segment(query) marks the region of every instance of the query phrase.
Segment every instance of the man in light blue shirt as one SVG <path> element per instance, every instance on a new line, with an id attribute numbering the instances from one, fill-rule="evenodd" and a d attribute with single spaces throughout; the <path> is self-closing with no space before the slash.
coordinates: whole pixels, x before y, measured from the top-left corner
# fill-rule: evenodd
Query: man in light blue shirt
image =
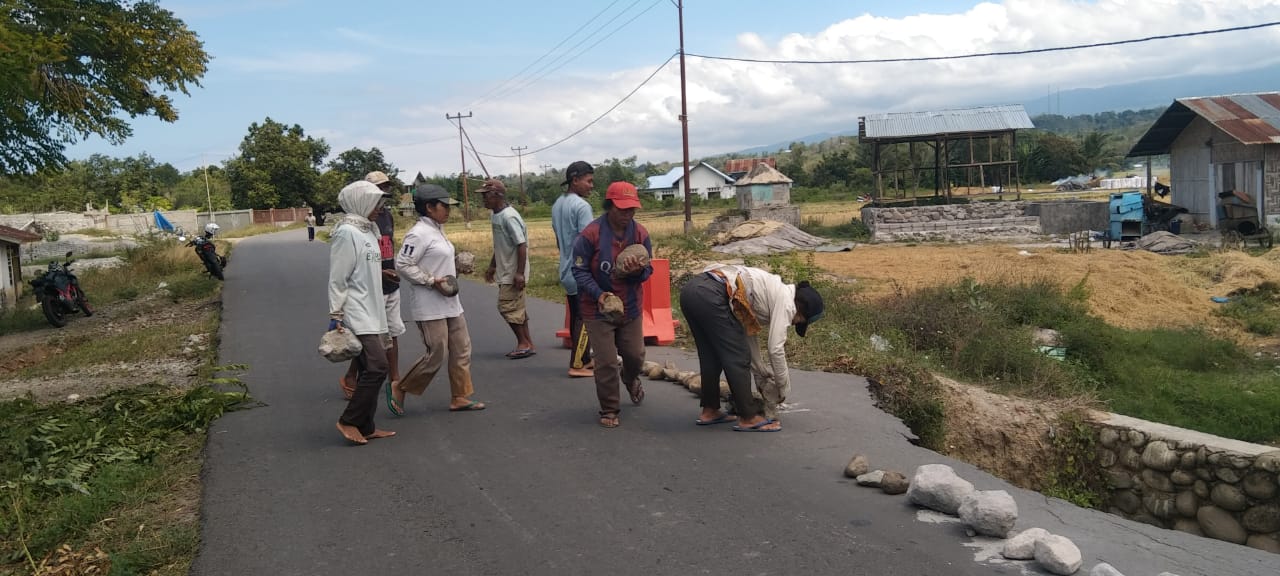
<path id="1" fill-rule="evenodd" d="M 570 318 L 570 337 L 572 344 L 569 377 L 590 377 L 594 375 L 588 338 L 578 305 L 578 288 L 572 272 L 572 253 L 576 238 L 594 218 L 590 204 L 586 200 L 592 192 L 594 185 L 593 167 L 585 161 L 575 161 L 566 169 L 565 192 L 554 204 L 552 210 L 552 224 L 559 252 L 559 276 L 566 295 L 566 300 Z"/>

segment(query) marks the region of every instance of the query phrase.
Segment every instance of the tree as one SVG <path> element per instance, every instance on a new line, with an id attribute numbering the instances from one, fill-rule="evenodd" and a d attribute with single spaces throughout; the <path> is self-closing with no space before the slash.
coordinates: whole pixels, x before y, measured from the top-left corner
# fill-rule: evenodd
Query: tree
<path id="1" fill-rule="evenodd" d="M 355 148 L 340 153 L 329 164 L 330 168 L 344 176 L 345 182 L 349 183 L 363 178 L 369 173 L 375 171 L 383 172 L 403 191 L 405 186 L 397 177 L 400 170 L 385 160 L 383 153 L 375 147 L 367 151 Z"/>
<path id="2" fill-rule="evenodd" d="M 231 187 L 233 204 L 238 209 L 252 208 L 259 209 L 308 205 L 324 207 L 336 205 L 337 190 L 323 190 L 317 185 L 320 177 L 319 169 L 329 152 L 329 145 L 323 140 L 306 136 L 300 125 L 286 126 L 267 117 L 262 124 L 253 123 L 239 148 L 239 155 L 226 162 L 226 169 Z"/>
<path id="3" fill-rule="evenodd" d="M 65 147 L 95 134 L 117 145 L 133 134 L 130 124 L 120 116 L 152 115 L 171 123 L 179 117 L 167 92 L 188 93 L 188 85 L 198 86 L 210 60 L 196 34 L 174 15 L 151 1 L 113 0 L 0 0 L 5 17 L 0 22 L 0 173 L 31 173 L 45 166 L 59 167 L 66 164 Z"/>
<path id="4" fill-rule="evenodd" d="M 645 186 L 645 178 L 636 169 L 637 156 L 632 156 L 624 159 L 611 158 L 597 164 L 594 168 L 594 179 L 597 191 L 601 196 L 611 182 L 626 181 L 641 187 Z"/>

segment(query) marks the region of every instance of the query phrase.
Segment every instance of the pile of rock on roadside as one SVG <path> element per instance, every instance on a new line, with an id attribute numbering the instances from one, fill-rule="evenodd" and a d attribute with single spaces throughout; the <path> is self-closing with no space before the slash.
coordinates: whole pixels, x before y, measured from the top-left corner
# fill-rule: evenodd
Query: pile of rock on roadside
<path id="1" fill-rule="evenodd" d="M 1005 490 L 981 491 L 955 473 L 949 465 L 929 464 L 918 467 L 909 482 L 902 473 L 893 471 L 871 470 L 867 456 L 859 454 L 854 456 L 844 470 L 844 476 L 855 479 L 859 485 L 880 488 L 884 493 L 893 495 L 905 493 L 912 504 L 959 518 L 970 536 L 977 535 L 1006 539 L 1001 555 L 1010 560 L 1034 560 L 1044 571 L 1065 576 L 1075 574 L 1081 567 L 1082 555 L 1077 546 L 1066 537 L 1052 534 L 1041 528 L 1033 528 L 1017 533 L 1012 532 L 1018 517 L 1017 504 Z M 1107 563 L 1099 563 L 1089 572 L 1090 576 L 1124 576 Z M 1158 576 L 1176 576 L 1166 572 Z"/>

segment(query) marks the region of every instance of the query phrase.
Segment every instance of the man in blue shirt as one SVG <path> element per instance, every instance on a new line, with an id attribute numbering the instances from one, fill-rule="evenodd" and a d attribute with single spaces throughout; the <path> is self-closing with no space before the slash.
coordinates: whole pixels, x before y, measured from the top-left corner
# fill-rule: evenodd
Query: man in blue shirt
<path id="1" fill-rule="evenodd" d="M 559 277 L 566 294 L 566 300 L 570 318 L 569 329 L 572 346 L 569 373 L 569 377 L 590 377 L 594 375 L 588 339 L 578 302 L 578 287 L 572 271 L 572 256 L 575 238 L 594 220 L 591 207 L 586 199 L 591 195 L 594 186 L 593 167 L 585 161 L 575 161 L 566 169 L 565 192 L 554 204 L 552 210 L 552 224 L 559 252 Z"/>

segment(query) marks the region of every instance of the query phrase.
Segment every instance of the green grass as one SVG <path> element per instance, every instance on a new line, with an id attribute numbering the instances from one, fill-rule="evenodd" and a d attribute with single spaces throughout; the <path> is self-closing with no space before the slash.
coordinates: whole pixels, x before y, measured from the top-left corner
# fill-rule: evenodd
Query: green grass
<path id="1" fill-rule="evenodd" d="M 821 237 L 836 240 L 859 241 L 868 241 L 870 237 L 870 229 L 858 218 L 852 218 L 848 223 L 831 226 L 823 225 L 821 219 L 806 219 L 801 228 L 804 232 Z"/>
<path id="2" fill-rule="evenodd" d="M 1280 333 L 1280 284 L 1272 282 L 1265 282 L 1252 289 L 1237 290 L 1230 295 L 1231 300 L 1217 311 L 1219 315 L 1237 320 L 1249 332 L 1263 336 L 1270 336 Z"/>
<path id="3" fill-rule="evenodd" d="M 72 369 L 121 362 L 137 362 L 154 359 L 168 359 L 180 357 L 188 336 L 194 334 L 207 334 L 216 332 L 218 321 L 217 316 L 209 316 L 196 325 L 188 324 L 162 324 L 154 326 L 143 326 L 129 331 L 107 335 L 93 335 L 77 334 L 62 336 L 50 342 L 62 350 L 55 361 L 42 363 L 23 369 L 15 375 L 19 378 L 30 378 L 53 375 Z"/>
<path id="4" fill-rule="evenodd" d="M 17 300 L 17 305 L 0 315 L 0 335 L 34 330 L 48 326 L 47 321 L 39 308 L 32 308 L 37 303 L 29 291 Z"/>

